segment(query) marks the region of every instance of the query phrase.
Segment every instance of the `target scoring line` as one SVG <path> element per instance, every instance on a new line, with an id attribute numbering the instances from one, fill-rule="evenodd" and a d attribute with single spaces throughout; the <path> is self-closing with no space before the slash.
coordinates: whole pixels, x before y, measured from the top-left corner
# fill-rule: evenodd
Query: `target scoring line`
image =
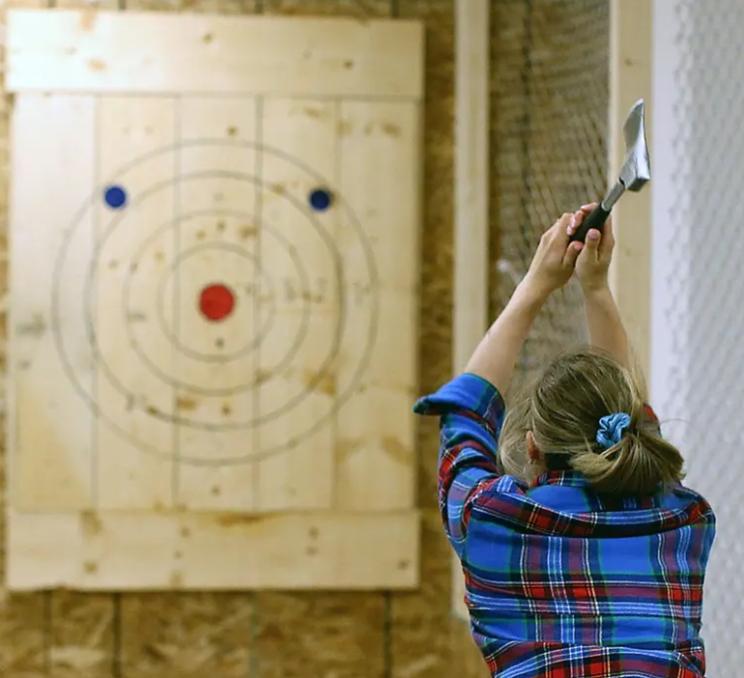
<path id="1" fill-rule="evenodd" d="M 358 219 L 343 201 L 338 201 L 349 217 L 349 223 L 358 236 L 369 275 L 369 291 L 372 308 L 368 335 L 358 364 L 347 387 L 337 395 L 325 417 L 318 418 L 308 430 L 284 443 L 237 458 L 214 460 L 180 457 L 181 461 L 198 465 L 221 465 L 256 460 L 296 446 L 299 439 L 312 433 L 324 424 L 324 419 L 336 412 L 357 388 L 362 374 L 371 354 L 378 328 L 377 272 L 371 247 Z M 135 438 L 107 415 L 80 383 L 67 355 L 61 329 L 59 285 L 55 285 L 52 297 L 52 315 L 55 340 L 63 366 L 76 391 L 89 405 L 94 414 L 126 438 L 142 449 L 160 456 L 172 457 Z M 55 278 L 59 282 L 63 273 L 66 255 L 73 237 L 85 212 L 90 208 L 99 192 L 95 191 L 90 200 L 83 206 L 68 229 L 55 266 Z M 302 168 L 315 178 L 320 178 L 312 169 L 282 151 L 265 146 L 260 147 L 246 142 L 240 142 L 241 146 L 258 148 L 265 153 L 274 153 L 291 163 Z M 202 146 L 213 143 L 224 145 L 224 141 L 199 140 L 171 146 L 143 156 L 139 161 L 167 152 L 177 151 L 184 147 Z M 87 324 L 89 328 L 88 336 L 94 358 L 102 362 L 103 357 L 97 347 L 96 333 L 89 316 Z M 344 313 L 343 284 L 338 288 L 342 296 L 339 306 L 340 315 Z M 138 162 L 132 161 L 115 176 L 120 176 L 126 169 L 135 167 Z M 100 243 L 96 248 L 94 259 L 100 256 L 103 247 Z M 229 172 L 218 171 L 210 174 L 229 177 Z M 225 427 L 205 426 L 209 430 L 220 430 Z M 124 193 L 123 205 L 128 203 L 128 196 Z M 326 239 L 329 248 L 335 243 Z M 311 204 L 316 211 L 324 209 Z M 293 196 L 284 195 L 283 197 L 293 200 Z M 333 196 L 334 204 L 338 200 Z M 114 225 L 120 220 L 114 219 Z"/>

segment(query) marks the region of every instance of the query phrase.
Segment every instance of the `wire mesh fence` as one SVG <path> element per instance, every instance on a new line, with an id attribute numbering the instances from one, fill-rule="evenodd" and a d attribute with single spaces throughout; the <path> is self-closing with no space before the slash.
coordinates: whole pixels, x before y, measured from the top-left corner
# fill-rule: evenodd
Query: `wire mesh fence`
<path id="1" fill-rule="evenodd" d="M 687 461 L 687 484 L 705 495 L 717 513 L 717 536 L 706 578 L 703 629 L 707 650 L 708 676 L 742 676 L 744 614 L 741 610 L 744 586 L 741 570 L 744 546 L 738 534 L 742 512 L 740 479 L 744 471 L 742 409 L 744 390 L 744 320 L 741 297 L 744 286 L 744 241 L 741 236 L 740 195 L 744 179 L 744 137 L 740 130 L 744 96 L 740 83 L 744 73 L 739 37 L 744 21 L 744 4 L 739 0 L 704 3 L 694 0 L 673 0 L 662 7 L 663 17 L 657 15 L 657 90 L 655 129 L 664 128 L 669 150 L 661 153 L 655 171 L 665 177 L 665 191 L 656 192 L 654 278 L 656 304 L 653 340 L 655 368 L 653 390 L 662 419 L 670 418 L 664 433 L 681 447 Z"/>
<path id="2" fill-rule="evenodd" d="M 600 197 L 606 187 L 608 107 L 609 7 L 607 0 L 503 0 L 492 4 L 492 117 L 491 122 L 492 162 L 491 251 L 495 253 L 492 258 L 491 283 L 491 317 L 501 309 L 528 268 L 540 236 L 563 212 L 575 210 L 580 204 Z M 552 297 L 538 318 L 520 357 L 513 390 L 520 390 L 556 353 L 587 341 L 579 288 L 573 283 Z"/>
<path id="3" fill-rule="evenodd" d="M 497 253 L 492 262 L 492 311 L 499 311 L 527 269 L 540 235 L 560 214 L 601 195 L 606 185 L 608 98 L 608 49 L 609 21 L 607 0 L 536 0 L 531 2 L 507 1 L 493 4 L 492 65 L 493 69 L 492 126 L 493 165 L 492 250 Z M 530 377 L 545 363 L 545 359 L 565 347 L 585 340 L 580 295 L 574 284 L 552 298 L 537 322 L 520 359 L 518 383 Z"/>

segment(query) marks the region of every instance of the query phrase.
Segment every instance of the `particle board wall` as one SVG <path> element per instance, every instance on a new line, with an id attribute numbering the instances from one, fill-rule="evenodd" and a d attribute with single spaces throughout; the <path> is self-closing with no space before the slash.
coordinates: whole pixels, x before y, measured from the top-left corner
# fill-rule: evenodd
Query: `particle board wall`
<path id="1" fill-rule="evenodd" d="M 278 678 L 333 676 L 337 678 L 483 676 L 487 674 L 464 625 L 450 616 L 450 560 L 436 508 L 435 490 L 436 428 L 432 421 L 418 428 L 419 471 L 418 502 L 423 509 L 421 588 L 410 593 L 167 593 L 87 594 L 65 591 L 12 595 L 0 590 L 0 674 L 8 678 L 110 678 L 180 678 L 212 675 L 218 678 Z M 111 9 L 242 13 L 343 15 L 359 18 L 399 16 L 424 20 L 426 27 L 426 103 L 424 121 L 424 237 L 421 245 L 420 390 L 431 390 L 449 377 L 451 348 L 453 34 L 453 0 L 101 0 L 97 2 L 57 0 L 55 7 L 96 6 Z M 7 198 L 7 120 L 10 101 L 5 99 L 0 118 L 0 212 L 4 239 Z M 47 0 L 12 2 L 12 6 L 47 6 Z M 2 286 L 6 287 L 4 241 L 2 245 Z"/>

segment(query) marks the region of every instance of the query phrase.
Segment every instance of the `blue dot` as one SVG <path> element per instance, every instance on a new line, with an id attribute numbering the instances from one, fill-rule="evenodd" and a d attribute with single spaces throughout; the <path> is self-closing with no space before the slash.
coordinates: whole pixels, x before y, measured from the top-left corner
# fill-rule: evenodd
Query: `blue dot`
<path id="1" fill-rule="evenodd" d="M 330 191 L 324 188 L 317 188 L 312 191 L 309 196 L 309 202 L 312 208 L 317 211 L 324 211 L 330 207 L 333 197 Z"/>
<path id="2" fill-rule="evenodd" d="M 126 191 L 122 186 L 116 185 L 111 185 L 105 188 L 104 197 L 105 201 L 108 206 L 114 209 L 121 209 L 126 205 L 127 199 L 127 195 Z"/>

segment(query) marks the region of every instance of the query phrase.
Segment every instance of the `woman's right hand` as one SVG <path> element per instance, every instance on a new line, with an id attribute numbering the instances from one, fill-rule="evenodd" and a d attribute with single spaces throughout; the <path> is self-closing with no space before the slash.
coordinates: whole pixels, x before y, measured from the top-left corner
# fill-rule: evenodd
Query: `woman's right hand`
<path id="1" fill-rule="evenodd" d="M 612 229 L 612 217 L 610 216 L 605 223 L 602 232 L 596 229 L 590 229 L 586 235 L 585 244 L 577 259 L 575 268 L 576 274 L 585 293 L 608 287 L 608 273 L 615 242 Z M 597 203 L 584 205 L 576 213 L 573 227 L 569 226 L 568 235 L 572 235 L 582 222 L 596 207 Z"/>

